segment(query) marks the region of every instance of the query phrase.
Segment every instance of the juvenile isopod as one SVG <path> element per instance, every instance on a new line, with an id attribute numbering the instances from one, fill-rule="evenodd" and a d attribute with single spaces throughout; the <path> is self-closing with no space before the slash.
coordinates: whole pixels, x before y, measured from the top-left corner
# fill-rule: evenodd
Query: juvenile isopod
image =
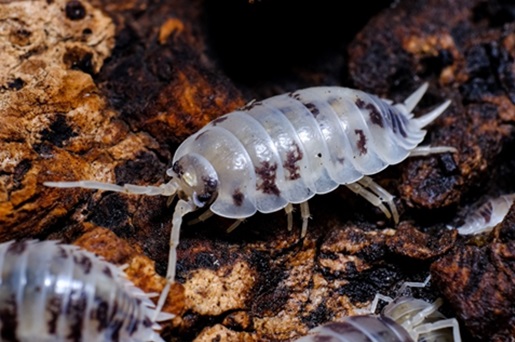
<path id="1" fill-rule="evenodd" d="M 478 234 L 491 231 L 496 225 L 502 222 L 515 200 L 515 193 L 504 195 L 489 200 L 478 208 L 479 209 L 466 218 L 464 224 L 457 228 L 459 234 L 464 235 Z"/>
<path id="2" fill-rule="evenodd" d="M 371 305 L 371 312 L 374 312 L 379 299 L 385 300 L 390 303 L 385 306 L 380 315 L 371 314 L 346 317 L 343 321 L 333 322 L 319 326 L 311 330 L 308 335 L 297 340 L 297 342 L 404 342 L 431 342 L 461 342 L 461 337 L 457 320 L 453 318 L 447 319 L 437 310 L 443 303 L 441 297 L 432 303 L 409 296 L 401 296 L 394 299 L 378 294 Z M 422 287 L 427 285 L 429 278 L 423 283 L 404 283 L 408 286 Z"/>
<path id="3" fill-rule="evenodd" d="M 427 132 L 423 128 L 437 118 L 450 105 L 448 100 L 422 117 L 415 118 L 411 112 L 429 87 L 425 83 L 402 103 L 393 103 L 358 90 L 339 87 L 315 87 L 284 94 L 261 101 L 255 101 L 240 109 L 215 119 L 195 134 L 186 139 L 178 148 L 173 158 L 173 165 L 166 173 L 172 178 L 168 183 L 157 186 L 116 185 L 90 181 L 66 182 L 46 182 L 47 186 L 66 188 L 77 187 L 150 195 L 179 196 L 173 217 L 167 278 L 171 283 L 175 276 L 176 252 L 183 215 L 200 208 L 209 208 L 198 219 L 203 220 L 213 214 L 237 220 L 231 229 L 244 219 L 258 212 L 269 213 L 285 209 L 288 215 L 288 229 L 292 226 L 292 204 L 300 204 L 303 222 L 301 235 L 305 236 L 309 215 L 308 200 L 316 194 L 325 194 L 343 184 L 382 210 L 388 218 L 398 221 L 398 214 L 391 195 L 368 176 L 379 172 L 388 166 L 399 163 L 408 157 L 435 153 L 454 152 L 455 148 L 419 146 Z"/>
<path id="4" fill-rule="evenodd" d="M 136 342 L 155 341 L 164 342 L 157 332 L 160 327 L 153 318 L 155 306 L 144 292 L 132 284 L 124 275 L 121 269 L 90 253 L 75 246 L 62 244 L 55 241 L 31 241 L 12 241 L 0 244 L 0 341 L 45 342 L 64 341 L 129 341 Z M 157 320 L 171 319 L 173 315 L 159 313 Z"/>

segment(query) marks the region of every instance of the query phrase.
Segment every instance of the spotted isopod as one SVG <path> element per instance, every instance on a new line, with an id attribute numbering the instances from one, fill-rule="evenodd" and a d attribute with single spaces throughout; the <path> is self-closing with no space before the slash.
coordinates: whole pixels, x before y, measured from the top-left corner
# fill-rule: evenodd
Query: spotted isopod
<path id="1" fill-rule="evenodd" d="M 39 341 L 43 342 L 58 341 L 130 341 L 134 342 L 155 341 L 164 342 L 157 332 L 160 327 L 152 317 L 154 313 L 154 305 L 143 291 L 133 285 L 124 275 L 121 269 L 90 253 L 72 245 L 61 244 L 55 241 L 31 241 L 11 241 L 0 244 L 0 341 Z M 171 319 L 174 315 L 159 313 L 157 320 Z"/>
<path id="2" fill-rule="evenodd" d="M 172 168 L 167 170 L 167 175 L 173 178 L 167 183 L 157 186 L 116 185 L 92 181 L 64 182 L 46 182 L 47 186 L 66 188 L 79 187 L 137 194 L 173 196 L 179 194 L 173 217 L 167 278 L 169 282 L 162 293 L 166 293 L 175 276 L 176 250 L 183 215 L 200 208 L 210 208 L 197 219 L 204 220 L 213 214 L 237 220 L 231 229 L 244 219 L 258 212 L 271 213 L 284 208 L 288 215 L 288 229 L 292 227 L 292 204 L 300 203 L 303 222 L 301 235 L 305 236 L 309 215 L 308 200 L 316 194 L 325 194 L 343 184 L 382 210 L 386 216 L 398 223 L 398 214 L 391 195 L 367 176 L 380 172 L 389 165 L 400 163 L 409 156 L 454 152 L 455 148 L 419 146 L 427 132 L 423 128 L 437 118 L 451 103 L 447 101 L 422 117 L 415 118 L 411 112 L 427 90 L 427 82 L 400 104 L 357 90 L 339 87 L 315 87 L 284 94 L 261 101 L 254 101 L 240 109 L 215 119 L 180 145 L 174 155 Z M 158 308 L 164 299 L 162 294 Z"/>
<path id="3" fill-rule="evenodd" d="M 479 207 L 479 209 L 466 218 L 464 224 L 457 228 L 460 235 L 470 235 L 483 233 L 491 231 L 496 225 L 502 222 L 515 200 L 515 193 L 498 196 L 500 197 L 491 199 Z"/>
<path id="4" fill-rule="evenodd" d="M 376 295 L 370 309 L 374 313 L 379 299 L 389 302 L 384 308 L 380 315 L 371 314 L 346 317 L 342 321 L 334 322 L 319 326 L 311 330 L 308 335 L 297 340 L 297 342 L 406 342 L 428 341 L 451 342 L 461 342 L 461 337 L 457 320 L 453 318 L 447 319 L 438 310 L 443 303 L 441 297 L 432 303 L 409 296 L 400 296 L 394 299 L 381 295 Z M 430 279 L 429 276 L 424 283 L 412 282 L 406 282 L 404 286 L 424 287 Z"/>

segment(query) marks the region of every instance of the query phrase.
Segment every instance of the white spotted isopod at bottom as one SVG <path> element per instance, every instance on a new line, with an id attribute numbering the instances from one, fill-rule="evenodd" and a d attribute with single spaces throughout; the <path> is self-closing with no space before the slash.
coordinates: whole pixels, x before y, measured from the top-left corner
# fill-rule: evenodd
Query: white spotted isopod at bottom
<path id="1" fill-rule="evenodd" d="M 457 151 L 451 147 L 419 146 L 426 134 L 425 127 L 441 115 L 450 103 L 449 99 L 422 117 L 415 118 L 412 111 L 428 89 L 427 82 L 400 104 L 357 90 L 341 87 L 313 87 L 276 96 L 260 101 L 253 101 L 244 107 L 215 119 L 183 142 L 174 154 L 171 168 L 166 171 L 171 181 L 159 186 L 117 185 L 93 181 L 45 182 L 47 186 L 66 188 L 80 187 L 136 194 L 179 196 L 173 216 L 167 277 L 169 283 L 158 303 L 159 308 L 175 276 L 176 252 L 183 215 L 199 209 L 208 209 L 197 218 L 203 221 L 213 214 L 237 220 L 231 228 L 257 212 L 270 213 L 285 209 L 288 215 L 288 229 L 292 227 L 292 204 L 299 204 L 303 221 L 301 235 L 305 236 L 310 215 L 307 201 L 315 195 L 329 193 L 342 184 L 381 209 L 387 217 L 397 222 L 399 217 L 392 195 L 368 177 L 409 157 Z"/>
<path id="2" fill-rule="evenodd" d="M 340 321 L 328 323 L 314 328 L 305 336 L 295 342 L 461 342 L 461 338 L 458 321 L 453 318 L 447 318 L 437 310 L 443 303 L 441 297 L 432 303 L 409 296 L 399 296 L 395 299 L 377 294 L 369 310 L 374 313 L 379 299 L 389 302 L 379 315 L 371 314 L 365 315 L 349 316 Z M 428 277 L 424 283 L 406 282 L 402 287 L 425 287 L 431 277 Z"/>
<path id="3" fill-rule="evenodd" d="M 146 294 L 127 279 L 120 268 L 76 246 L 63 244 L 53 241 L 44 241 L 27 240 L 23 241 L 11 241 L 0 244 L 0 341 L 41 342 L 98 342 L 112 342 L 116 341 L 137 342 L 155 341 L 164 342 L 157 332 L 160 327 L 153 318 L 155 306 Z M 159 313 L 157 321 L 169 319 L 174 315 Z"/>

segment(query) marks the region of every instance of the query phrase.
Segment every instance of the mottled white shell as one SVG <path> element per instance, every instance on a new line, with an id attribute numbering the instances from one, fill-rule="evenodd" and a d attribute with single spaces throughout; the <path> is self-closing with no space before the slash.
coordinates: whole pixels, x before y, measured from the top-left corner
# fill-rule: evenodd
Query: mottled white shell
<path id="1" fill-rule="evenodd" d="M 364 176 L 374 174 L 393 164 L 403 161 L 424 138 L 425 132 L 403 105 L 392 105 L 377 97 L 358 90 L 339 87 L 313 87 L 253 102 L 241 109 L 225 115 L 213 121 L 181 144 L 174 156 L 173 163 L 186 155 L 196 153 L 207 159 L 213 166 L 219 177 L 218 196 L 209 208 L 216 214 L 228 218 L 243 218 L 251 216 L 257 211 L 267 213 L 282 209 L 289 203 L 303 203 L 316 194 L 322 194 L 332 191 L 341 184 L 354 183 Z"/>
<path id="2" fill-rule="evenodd" d="M 460 235 L 465 235 L 478 234 L 491 231 L 496 225 L 502 222 L 515 200 L 515 194 L 509 194 L 507 195 L 503 195 L 489 200 L 481 206 L 478 210 L 467 217 L 463 225 L 457 228 Z"/>
<path id="3" fill-rule="evenodd" d="M 12 241 L 0 244 L 0 341 L 48 342 L 63 341 L 163 341 L 155 331 L 160 326 L 151 320 L 153 303 L 149 300 L 147 295 L 127 280 L 120 269 L 89 252 L 82 250 L 75 246 L 60 244 L 54 241 L 25 241 L 17 242 Z"/>

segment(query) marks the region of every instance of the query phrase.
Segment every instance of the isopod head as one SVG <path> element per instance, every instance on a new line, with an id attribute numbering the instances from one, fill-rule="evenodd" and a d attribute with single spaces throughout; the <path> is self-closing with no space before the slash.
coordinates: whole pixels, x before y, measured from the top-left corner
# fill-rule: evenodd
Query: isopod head
<path id="1" fill-rule="evenodd" d="M 167 175 L 173 178 L 171 182 L 176 182 L 178 190 L 178 196 L 185 201 L 192 201 L 196 207 L 203 207 L 207 204 L 211 203 L 216 196 L 218 191 L 218 176 L 213 166 L 207 159 L 200 155 L 195 153 L 191 153 L 183 156 L 173 163 L 173 167 L 167 170 Z"/>

